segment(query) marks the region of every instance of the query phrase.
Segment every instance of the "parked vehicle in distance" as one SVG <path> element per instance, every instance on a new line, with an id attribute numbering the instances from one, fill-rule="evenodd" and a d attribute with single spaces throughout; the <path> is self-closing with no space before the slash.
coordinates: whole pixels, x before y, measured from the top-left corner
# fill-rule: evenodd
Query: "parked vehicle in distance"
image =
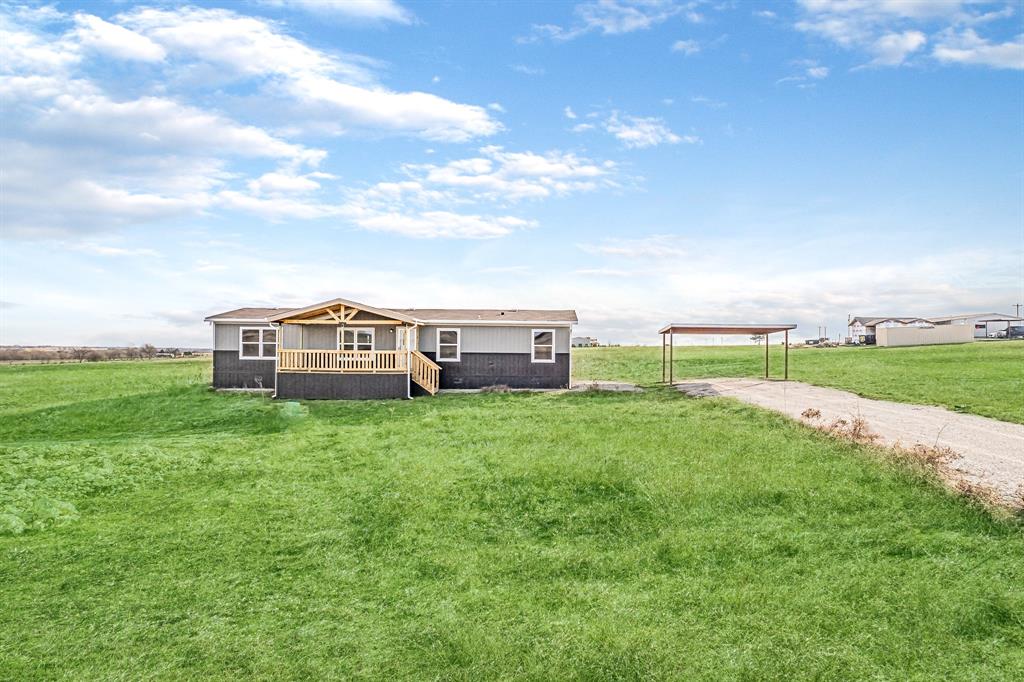
<path id="1" fill-rule="evenodd" d="M 1011 326 L 1007 328 L 1006 337 L 1012 339 L 1016 338 L 1020 338 L 1024 339 L 1024 326 Z"/>

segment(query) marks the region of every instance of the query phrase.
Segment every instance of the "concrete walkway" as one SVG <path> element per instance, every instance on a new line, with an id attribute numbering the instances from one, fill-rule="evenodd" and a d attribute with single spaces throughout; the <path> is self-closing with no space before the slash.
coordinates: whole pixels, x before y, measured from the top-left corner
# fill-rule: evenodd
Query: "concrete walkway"
<path id="1" fill-rule="evenodd" d="M 968 414 L 956 413 L 940 407 L 916 405 L 864 398 L 845 391 L 795 382 L 769 381 L 745 379 L 711 379 L 678 384 L 678 389 L 691 396 L 726 396 L 779 412 L 817 428 L 825 428 L 839 420 L 864 426 L 869 433 L 868 440 L 883 445 L 911 449 L 915 446 L 951 451 L 944 473 L 953 485 L 961 481 L 993 489 L 1006 503 L 1020 506 L 1024 501 L 1024 426 Z"/>

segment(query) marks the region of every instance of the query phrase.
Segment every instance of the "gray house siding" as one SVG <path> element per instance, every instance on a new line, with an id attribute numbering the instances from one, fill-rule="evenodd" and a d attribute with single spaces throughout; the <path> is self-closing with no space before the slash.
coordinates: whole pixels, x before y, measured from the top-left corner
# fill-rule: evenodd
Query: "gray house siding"
<path id="1" fill-rule="evenodd" d="M 430 325 L 420 328 L 418 346 L 420 351 L 426 353 L 436 351 L 437 330 L 441 328 L 448 329 L 461 329 L 461 353 L 525 353 L 529 355 L 532 349 L 532 329 L 555 329 L 555 353 L 568 353 L 570 346 L 570 328 L 539 324 L 534 327 L 526 326 L 462 326 L 454 325 Z"/>
<path id="2" fill-rule="evenodd" d="M 281 373 L 278 377 L 276 398 L 293 399 L 393 399 L 406 398 L 409 385 L 408 374 L 339 374 L 317 373 Z"/>
<path id="3" fill-rule="evenodd" d="M 300 349 L 304 347 L 302 344 L 304 338 L 307 334 L 301 325 L 289 324 L 281 326 L 282 332 L 282 348 L 295 349 Z"/>
<path id="4" fill-rule="evenodd" d="M 460 330 L 460 361 L 440 361 L 440 388 L 445 389 L 476 389 L 497 385 L 506 385 L 513 388 L 567 388 L 570 380 L 570 328 L 540 324 L 533 326 L 464 326 L 453 325 L 431 325 L 421 328 L 417 347 L 428 357 L 437 363 L 436 350 L 437 332 L 439 328 Z M 532 362 L 533 329 L 555 329 L 555 362 Z"/>
<path id="5" fill-rule="evenodd" d="M 214 328 L 213 383 L 214 388 L 275 388 L 275 379 L 276 363 L 274 359 L 243 359 L 239 357 L 240 328 L 270 328 L 269 324 L 233 324 L 215 323 Z"/>
<path id="6" fill-rule="evenodd" d="M 236 324 L 214 323 L 214 351 L 222 350 L 225 351 L 229 350 L 238 351 L 240 339 L 240 329 L 245 328 L 269 328 L 272 326 L 264 323 L 242 324 Z"/>
<path id="7" fill-rule="evenodd" d="M 282 348 L 291 349 L 328 350 L 338 350 L 338 331 L 341 325 L 286 325 L 284 334 L 285 344 Z M 395 325 L 366 325 L 362 327 L 355 320 L 344 326 L 351 328 L 374 328 L 374 350 L 394 350 L 396 343 Z M 289 327 L 300 328 L 297 333 L 290 331 Z"/>

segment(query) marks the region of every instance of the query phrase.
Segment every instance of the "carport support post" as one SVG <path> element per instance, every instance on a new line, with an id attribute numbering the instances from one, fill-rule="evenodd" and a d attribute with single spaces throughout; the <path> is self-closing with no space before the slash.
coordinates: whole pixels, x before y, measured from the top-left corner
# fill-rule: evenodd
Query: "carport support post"
<path id="1" fill-rule="evenodd" d="M 673 356 L 674 346 L 674 333 L 670 332 L 669 337 L 669 384 L 672 385 L 674 384 L 673 373 L 673 369 L 674 360 Z"/>
<path id="2" fill-rule="evenodd" d="M 666 379 L 666 335 L 662 332 L 662 383 L 665 383 Z"/>
<path id="3" fill-rule="evenodd" d="M 788 380 L 788 329 L 784 331 L 784 380 Z"/>
<path id="4" fill-rule="evenodd" d="M 765 378 L 768 379 L 769 377 L 769 343 L 770 333 L 764 333 L 765 353 Z"/>

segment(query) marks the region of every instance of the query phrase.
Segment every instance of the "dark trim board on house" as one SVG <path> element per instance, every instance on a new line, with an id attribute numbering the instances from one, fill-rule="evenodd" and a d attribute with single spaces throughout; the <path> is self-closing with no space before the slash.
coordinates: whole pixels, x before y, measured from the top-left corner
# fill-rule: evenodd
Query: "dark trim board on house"
<path id="1" fill-rule="evenodd" d="M 571 332 L 578 319 L 573 309 L 438 309 L 380 308 L 340 298 L 300 308 L 241 308 L 205 318 L 213 326 L 214 352 L 213 386 L 217 388 L 274 388 L 276 397 L 295 399 L 364 399 L 403 398 L 425 394 L 432 395 L 442 389 L 478 389 L 502 384 L 511 388 L 555 389 L 571 386 Z"/>

